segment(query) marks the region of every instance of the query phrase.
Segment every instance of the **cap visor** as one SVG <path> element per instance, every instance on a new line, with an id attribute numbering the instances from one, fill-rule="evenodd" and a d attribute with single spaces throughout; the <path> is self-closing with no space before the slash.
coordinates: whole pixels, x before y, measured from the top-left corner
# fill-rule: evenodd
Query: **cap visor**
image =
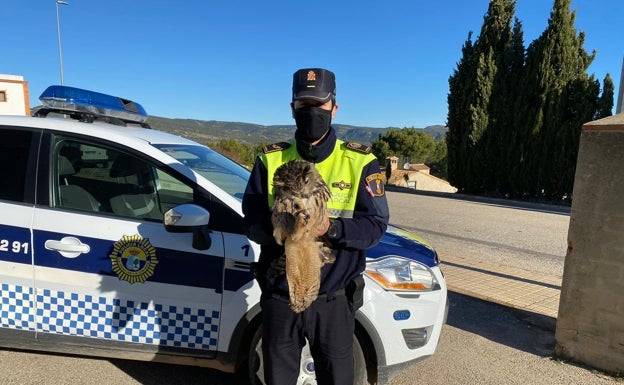
<path id="1" fill-rule="evenodd" d="M 313 91 L 302 91 L 293 96 L 293 100 L 304 100 L 309 99 L 324 102 L 331 100 L 332 94 L 333 93 L 320 93 Z"/>

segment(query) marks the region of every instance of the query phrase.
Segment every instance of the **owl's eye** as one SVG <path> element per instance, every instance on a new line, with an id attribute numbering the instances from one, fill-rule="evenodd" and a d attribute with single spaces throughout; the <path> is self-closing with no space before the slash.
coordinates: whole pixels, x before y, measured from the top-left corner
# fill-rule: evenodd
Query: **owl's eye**
<path id="1" fill-rule="evenodd" d="M 306 185 L 307 183 L 308 185 L 310 178 L 309 177 L 305 177 L 304 181 Z"/>

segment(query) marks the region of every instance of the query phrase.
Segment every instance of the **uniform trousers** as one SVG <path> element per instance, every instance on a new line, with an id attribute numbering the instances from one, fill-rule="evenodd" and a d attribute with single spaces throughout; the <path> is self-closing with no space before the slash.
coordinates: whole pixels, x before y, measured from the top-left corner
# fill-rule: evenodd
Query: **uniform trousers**
<path id="1" fill-rule="evenodd" d="M 317 383 L 321 385 L 353 385 L 354 377 L 353 344 L 354 324 L 354 313 L 345 295 L 321 296 L 300 314 L 290 310 L 288 297 L 266 294 L 260 299 L 263 314 L 262 345 L 265 381 L 266 385 L 295 385 L 299 374 L 301 352 L 307 338 L 309 342 L 315 370 Z"/>

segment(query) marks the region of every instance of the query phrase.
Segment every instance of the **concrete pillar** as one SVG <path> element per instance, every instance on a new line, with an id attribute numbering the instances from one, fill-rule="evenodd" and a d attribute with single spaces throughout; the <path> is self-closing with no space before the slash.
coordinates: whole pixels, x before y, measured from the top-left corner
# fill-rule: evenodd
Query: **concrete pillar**
<path id="1" fill-rule="evenodd" d="M 575 177 L 568 238 L 568 252 L 566 256 L 556 331 L 556 353 L 562 356 L 608 372 L 624 372 L 624 113 L 585 124 L 582 130 Z"/>

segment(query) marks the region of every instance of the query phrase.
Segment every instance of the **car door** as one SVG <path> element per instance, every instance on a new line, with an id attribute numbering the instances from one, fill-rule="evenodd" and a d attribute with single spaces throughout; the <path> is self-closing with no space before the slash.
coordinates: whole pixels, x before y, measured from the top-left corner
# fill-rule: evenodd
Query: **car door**
<path id="1" fill-rule="evenodd" d="M 157 349 L 181 348 L 201 351 L 202 355 L 216 351 L 219 335 L 223 286 L 224 245 L 221 232 L 211 232 L 209 248 L 203 251 L 193 248 L 193 234 L 166 232 L 163 223 L 163 213 L 178 204 L 195 203 L 206 206 L 209 197 L 192 182 L 156 161 L 141 155 L 139 149 L 61 133 L 50 137 L 49 171 L 50 206 L 36 206 L 33 217 L 34 279 L 37 290 L 37 330 L 45 333 L 98 338 L 114 343 L 121 342 L 150 345 Z"/>
<path id="2" fill-rule="evenodd" d="M 7 340 L 6 333 L 7 329 L 35 331 L 34 304 L 32 268 L 31 222 L 33 214 L 35 161 L 40 135 L 39 130 L 0 125 L 0 179 L 3 183 L 0 187 L 0 327 L 1 339 Z"/>

